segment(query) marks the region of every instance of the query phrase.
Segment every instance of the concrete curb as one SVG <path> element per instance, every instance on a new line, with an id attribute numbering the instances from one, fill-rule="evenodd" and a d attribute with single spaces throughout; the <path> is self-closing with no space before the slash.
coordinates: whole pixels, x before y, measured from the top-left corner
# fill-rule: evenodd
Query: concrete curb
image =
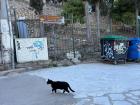
<path id="1" fill-rule="evenodd" d="M 0 76 L 5 76 L 9 75 L 13 73 L 18 73 L 27 72 L 33 70 L 43 69 L 46 68 L 51 68 L 47 66 L 39 65 L 41 66 L 32 67 L 28 66 L 30 67 L 24 67 L 13 69 L 6 70 L 4 71 L 0 71 Z M 87 62 L 76 62 L 78 63 L 72 62 L 73 64 L 72 65 L 82 64 L 91 63 L 98 63 L 101 61 L 91 61 Z M 62 66 L 64 65 L 59 65 Z M 70 64 L 69 66 L 71 66 Z M 58 67 L 59 67 L 59 66 L 58 65 Z"/>
<path id="2" fill-rule="evenodd" d="M 11 73 L 20 73 L 30 71 L 35 69 L 36 68 L 28 67 L 26 68 L 22 68 L 14 69 L 3 71 L 0 72 L 0 76 L 5 76 Z"/>

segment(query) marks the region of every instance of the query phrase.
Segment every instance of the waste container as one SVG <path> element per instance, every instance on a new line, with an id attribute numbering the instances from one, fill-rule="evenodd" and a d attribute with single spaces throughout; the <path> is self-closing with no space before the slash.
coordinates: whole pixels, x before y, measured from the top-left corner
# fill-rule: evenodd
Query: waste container
<path id="1" fill-rule="evenodd" d="M 107 60 L 111 61 L 115 64 L 117 64 L 119 60 L 120 61 L 124 61 L 125 64 L 126 62 L 127 56 L 128 42 L 128 38 L 123 36 L 112 35 L 108 35 L 106 36 L 101 38 L 100 43 L 101 41 L 101 57 L 103 60 Z"/>
<path id="2" fill-rule="evenodd" d="M 128 60 L 139 60 L 140 58 L 140 38 L 131 38 L 130 40 L 129 38 L 129 43 L 128 52 L 127 56 Z"/>

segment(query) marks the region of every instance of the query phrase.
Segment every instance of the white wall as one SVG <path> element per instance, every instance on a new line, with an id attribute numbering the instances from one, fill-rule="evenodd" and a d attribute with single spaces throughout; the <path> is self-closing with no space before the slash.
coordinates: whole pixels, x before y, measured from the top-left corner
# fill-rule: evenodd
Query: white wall
<path id="1" fill-rule="evenodd" d="M 13 53 L 13 38 L 12 27 L 10 17 L 9 7 L 8 0 L 1 0 L 0 9 L 1 9 L 0 16 L 0 22 L 1 34 L 1 38 L 2 42 L 1 40 L 2 44 L 1 42 L 2 48 L 2 62 L 6 64 L 7 63 L 13 63 L 14 57 L 12 53 Z"/>
<path id="2" fill-rule="evenodd" d="M 26 62 L 35 61 L 44 60 L 48 60 L 48 51 L 47 42 L 47 38 L 22 38 L 18 39 L 15 39 L 16 53 L 17 60 L 19 63 Z"/>

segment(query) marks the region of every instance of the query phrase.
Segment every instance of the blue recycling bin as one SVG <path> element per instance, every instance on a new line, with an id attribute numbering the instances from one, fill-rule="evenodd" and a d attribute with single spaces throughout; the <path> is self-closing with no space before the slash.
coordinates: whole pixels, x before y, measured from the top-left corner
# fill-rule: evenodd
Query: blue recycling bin
<path id="1" fill-rule="evenodd" d="M 131 38 L 129 41 L 128 53 L 127 56 L 128 60 L 139 60 L 140 58 L 140 38 Z"/>

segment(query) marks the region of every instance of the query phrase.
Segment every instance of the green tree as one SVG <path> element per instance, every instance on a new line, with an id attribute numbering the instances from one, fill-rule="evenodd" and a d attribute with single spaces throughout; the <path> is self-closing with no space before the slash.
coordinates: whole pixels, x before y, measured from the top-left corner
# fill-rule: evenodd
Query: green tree
<path id="1" fill-rule="evenodd" d="M 63 10 L 62 14 L 65 15 L 69 16 L 73 15 L 73 18 L 74 22 L 79 21 L 83 23 L 84 21 L 84 6 L 82 2 L 82 0 L 70 0 L 66 2 L 65 2 L 63 6 Z"/>
<path id="2" fill-rule="evenodd" d="M 100 7 L 101 11 L 101 15 L 102 15 L 106 16 L 107 14 L 108 20 L 108 29 L 111 34 L 112 32 L 112 12 L 114 5 L 114 0 L 101 0 L 101 4 Z"/>
<path id="3" fill-rule="evenodd" d="M 133 3 L 129 2 L 127 1 L 129 0 L 117 0 L 119 1 L 115 1 L 113 10 L 112 15 L 115 20 L 120 21 L 124 23 L 125 23 L 124 19 L 125 20 L 129 19 L 130 22 L 130 18 L 124 18 L 125 13 L 129 14 L 128 13 L 128 12 L 131 13 L 133 13 L 134 16 L 134 5 L 133 7 L 134 3 L 132 2 Z"/>
<path id="4" fill-rule="evenodd" d="M 138 0 L 117 0 L 119 1 L 115 1 L 115 6 L 113 11 L 113 15 L 115 15 L 114 18 L 119 20 L 120 21 L 125 22 L 122 20 L 126 20 L 125 19 L 127 20 L 127 17 L 126 16 L 127 14 L 131 14 L 132 15 L 133 13 L 133 17 L 137 17 L 139 15 L 140 5 L 140 1 Z M 123 16 L 124 14 L 126 18 L 124 19 Z M 129 18 L 129 21 L 132 21 L 130 19 L 132 18 Z M 136 14 L 138 15 L 135 15 Z M 133 19 L 134 21 L 134 18 Z"/>
<path id="5" fill-rule="evenodd" d="M 140 32 L 138 31 L 140 31 L 139 27 L 140 28 L 138 20 L 137 16 L 138 17 L 139 16 L 140 8 L 140 1 L 138 0 L 131 0 L 135 2 L 135 10 L 136 22 L 136 33 L 138 36 L 139 37 L 140 36 Z"/>
<path id="6" fill-rule="evenodd" d="M 106 2 L 106 4 L 108 9 L 106 10 L 108 10 L 107 14 L 108 12 L 108 16 L 109 30 L 112 35 L 112 11 L 114 7 L 114 1 L 116 0 L 105 0 Z"/>
<path id="7" fill-rule="evenodd" d="M 35 9 L 35 13 L 37 14 L 41 14 L 43 9 L 43 4 L 44 6 L 43 0 L 30 0 L 30 6 Z"/>
<path id="8" fill-rule="evenodd" d="M 136 26 L 136 33 L 139 37 L 140 35 L 139 30 L 140 26 L 139 28 L 138 18 L 137 17 L 139 16 L 140 10 L 140 0 L 126 0 L 126 2 L 132 4 L 132 5 L 131 9 L 132 7 L 135 12 L 135 16 Z"/>
<path id="9" fill-rule="evenodd" d="M 109 19 L 108 18 L 109 22 L 108 20 L 110 32 L 112 32 L 112 19 L 111 15 L 113 6 L 114 4 L 114 0 L 87 0 L 90 4 L 94 4 L 95 6 L 96 17 L 97 25 L 96 23 L 97 29 L 97 35 L 100 39 L 100 14 L 104 15 L 108 15 Z"/>

